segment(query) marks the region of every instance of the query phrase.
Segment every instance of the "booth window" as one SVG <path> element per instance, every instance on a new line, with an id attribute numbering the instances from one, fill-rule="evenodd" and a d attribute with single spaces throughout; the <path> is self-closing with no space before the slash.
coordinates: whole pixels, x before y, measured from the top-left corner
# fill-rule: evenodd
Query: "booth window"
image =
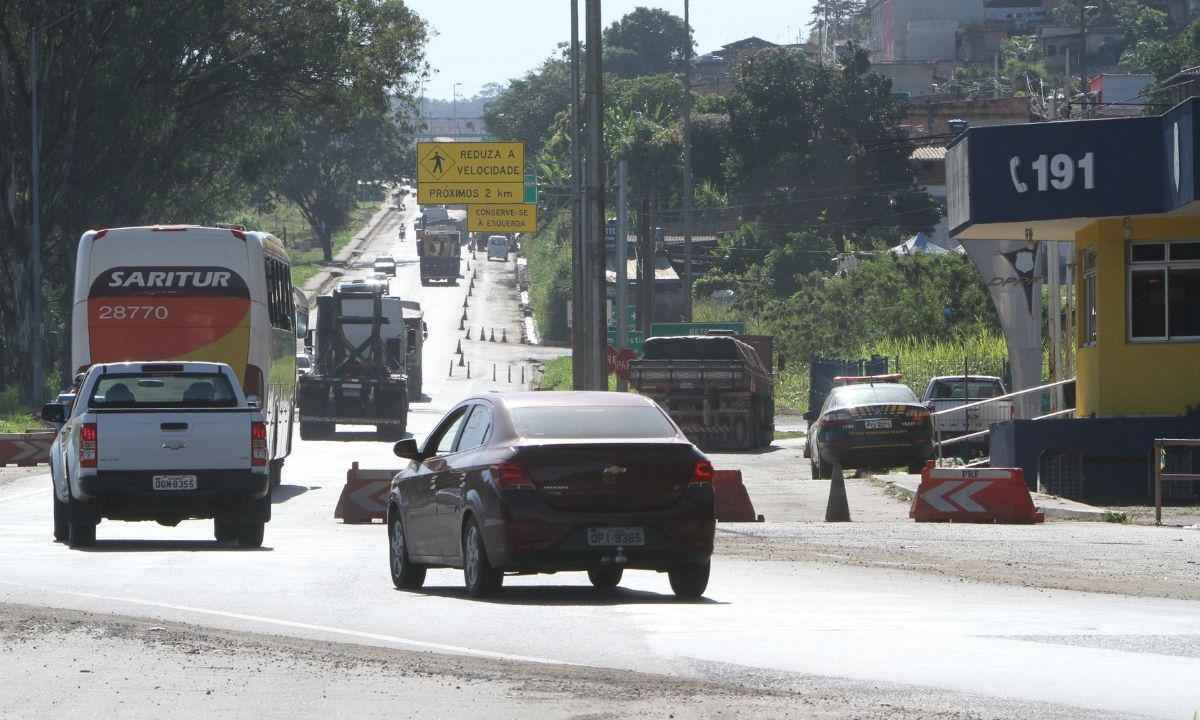
<path id="1" fill-rule="evenodd" d="M 1092 250 L 1082 251 L 1081 263 L 1083 268 L 1084 314 L 1084 320 L 1082 345 L 1090 346 L 1095 344 L 1097 335 L 1096 293 L 1097 287 L 1096 262 L 1096 252 Z"/>
<path id="2" fill-rule="evenodd" d="M 1135 341 L 1200 341 L 1200 241 L 1180 242 L 1140 242 L 1129 244 L 1128 287 L 1129 339 Z"/>

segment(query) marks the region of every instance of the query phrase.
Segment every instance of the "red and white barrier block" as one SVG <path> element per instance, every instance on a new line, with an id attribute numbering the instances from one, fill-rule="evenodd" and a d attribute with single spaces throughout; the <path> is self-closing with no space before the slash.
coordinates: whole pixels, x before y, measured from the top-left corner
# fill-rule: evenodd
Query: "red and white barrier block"
<path id="1" fill-rule="evenodd" d="M 30 433 L 0 434 L 0 466 L 10 465 L 31 466 L 49 463 L 49 449 L 55 437 L 55 432 L 32 432 Z"/>
<path id="2" fill-rule="evenodd" d="M 385 520 L 386 506 L 392 478 L 396 474 L 396 470 L 362 470 L 355 461 L 347 472 L 347 481 L 339 498 L 334 514 L 335 519 L 341 519 L 346 524 L 368 523 L 376 519 Z"/>
<path id="3" fill-rule="evenodd" d="M 1044 520 L 1043 514 L 1036 511 L 1023 477 L 1023 471 L 1018 468 L 990 468 L 972 469 L 936 468 L 929 464 L 923 471 L 920 485 L 912 501 L 910 517 L 918 522 L 938 521 L 1018 524 L 1039 523 Z"/>

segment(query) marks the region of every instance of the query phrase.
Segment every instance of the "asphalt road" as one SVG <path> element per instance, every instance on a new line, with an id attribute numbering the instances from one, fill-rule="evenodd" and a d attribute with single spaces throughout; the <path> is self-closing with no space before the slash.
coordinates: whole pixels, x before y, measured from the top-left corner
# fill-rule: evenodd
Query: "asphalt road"
<path id="1" fill-rule="evenodd" d="M 342 525 L 331 516 L 350 462 L 369 468 L 396 467 L 389 444 L 374 442 L 301 442 L 297 435 L 262 551 L 229 549 L 212 542 L 212 522 L 187 522 L 173 529 L 145 523 L 101 523 L 95 549 L 77 552 L 51 542 L 49 483 L 45 475 L 18 477 L 0 488 L 0 601 L 196 624 L 218 629 L 553 666 L 584 666 L 662 674 L 681 680 L 758 683 L 786 675 L 844 678 L 871 689 L 881 682 L 961 693 L 963 708 L 987 714 L 991 697 L 1049 704 L 1066 717 L 1113 715 L 1190 718 L 1200 705 L 1200 603 L 993 585 L 905 571 L 717 556 L 705 602 L 674 603 L 665 576 L 631 571 L 614 597 L 594 596 L 583 574 L 507 578 L 504 594 L 484 602 L 466 597 L 458 571 L 432 571 L 423 592 L 397 592 L 388 578 L 386 536 L 382 525 Z M 392 214 L 351 273 L 366 274 L 374 254 L 393 254 L 401 263 L 395 289 L 422 302 L 431 334 L 425 346 L 425 402 L 414 405 L 409 428 L 420 439 L 448 407 L 469 392 L 512 388 L 505 368 L 526 366 L 549 351 L 513 343 L 463 342 L 473 375 L 452 364 L 467 287 L 420 287 L 412 234 L 399 243 L 394 226 L 412 217 Z M 467 312 L 473 326 L 506 327 L 510 339 L 519 338 L 511 290 L 512 264 L 488 263 L 482 259 L 469 265 L 480 273 Z"/>

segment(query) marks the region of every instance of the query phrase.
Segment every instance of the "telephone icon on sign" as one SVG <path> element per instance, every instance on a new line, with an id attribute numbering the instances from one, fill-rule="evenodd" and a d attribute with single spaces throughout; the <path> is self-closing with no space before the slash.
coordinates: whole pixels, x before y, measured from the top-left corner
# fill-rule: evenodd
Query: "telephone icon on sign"
<path id="1" fill-rule="evenodd" d="M 1020 180 L 1017 173 L 1018 167 L 1020 166 L 1021 160 L 1019 156 L 1013 156 L 1010 160 L 1010 173 L 1014 187 L 1019 194 L 1025 194 L 1029 189 L 1028 185 Z"/>

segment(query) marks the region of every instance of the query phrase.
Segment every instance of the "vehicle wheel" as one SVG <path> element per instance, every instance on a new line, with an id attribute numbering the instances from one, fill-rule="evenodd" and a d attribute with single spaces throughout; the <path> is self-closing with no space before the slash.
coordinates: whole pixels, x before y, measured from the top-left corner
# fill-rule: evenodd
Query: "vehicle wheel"
<path id="1" fill-rule="evenodd" d="M 68 509 L 69 519 L 68 542 L 71 547 L 90 547 L 95 544 L 97 523 L 86 511 L 82 506 L 71 497 Z"/>
<path id="2" fill-rule="evenodd" d="M 282 472 L 284 462 L 283 458 L 270 461 L 269 468 L 270 483 L 271 487 L 276 487 L 281 484 Z"/>
<path id="3" fill-rule="evenodd" d="M 699 599 L 706 589 L 709 579 L 711 566 L 709 562 L 701 564 L 687 564 L 668 571 L 669 581 L 673 591 L 677 598 L 683 600 L 692 600 Z"/>
<path id="4" fill-rule="evenodd" d="M 300 423 L 300 435 L 303 440 L 320 440 L 327 439 L 334 434 L 335 425 L 329 423 L 320 423 L 316 422 L 304 423 Z"/>
<path id="5" fill-rule="evenodd" d="M 832 464 L 827 462 L 822 459 L 818 459 L 820 477 L 824 479 L 832 479 L 833 473 L 833 469 Z"/>
<path id="6" fill-rule="evenodd" d="M 485 597 L 499 591 L 503 582 L 503 574 L 493 568 L 488 560 L 482 534 L 475 520 L 470 519 L 463 533 L 463 564 L 465 585 L 469 595 L 476 597 Z"/>
<path id="7" fill-rule="evenodd" d="M 69 508 L 67 503 L 59 500 L 52 483 L 53 519 L 54 526 L 53 535 L 55 542 L 64 542 L 68 541 L 70 532 L 69 515 Z"/>
<path id="8" fill-rule="evenodd" d="M 810 473 L 813 480 L 821 479 L 820 467 L 818 463 L 815 459 L 810 459 Z"/>
<path id="9" fill-rule="evenodd" d="M 383 441 L 395 441 L 403 438 L 406 435 L 404 426 L 393 424 L 387 425 L 376 425 L 376 434 L 378 438 Z"/>
<path id="10" fill-rule="evenodd" d="M 237 526 L 237 542 L 240 547 L 253 548 L 260 548 L 263 543 L 265 531 L 265 521 L 254 519 L 244 520 Z"/>
<path id="11" fill-rule="evenodd" d="M 597 590 L 612 590 L 618 586 L 623 576 L 623 568 L 619 566 L 611 566 L 588 570 L 588 576 L 593 586 Z"/>
<path id="12" fill-rule="evenodd" d="M 389 533 L 389 552 L 390 570 L 393 583 L 397 589 L 418 589 L 422 587 L 426 578 L 426 568 L 412 563 L 408 558 L 403 526 L 398 516 L 393 515 L 390 522 Z"/>
<path id="13" fill-rule="evenodd" d="M 214 536 L 216 541 L 222 543 L 233 543 L 238 540 L 239 532 L 239 527 L 235 519 L 217 516 L 214 520 Z"/>

